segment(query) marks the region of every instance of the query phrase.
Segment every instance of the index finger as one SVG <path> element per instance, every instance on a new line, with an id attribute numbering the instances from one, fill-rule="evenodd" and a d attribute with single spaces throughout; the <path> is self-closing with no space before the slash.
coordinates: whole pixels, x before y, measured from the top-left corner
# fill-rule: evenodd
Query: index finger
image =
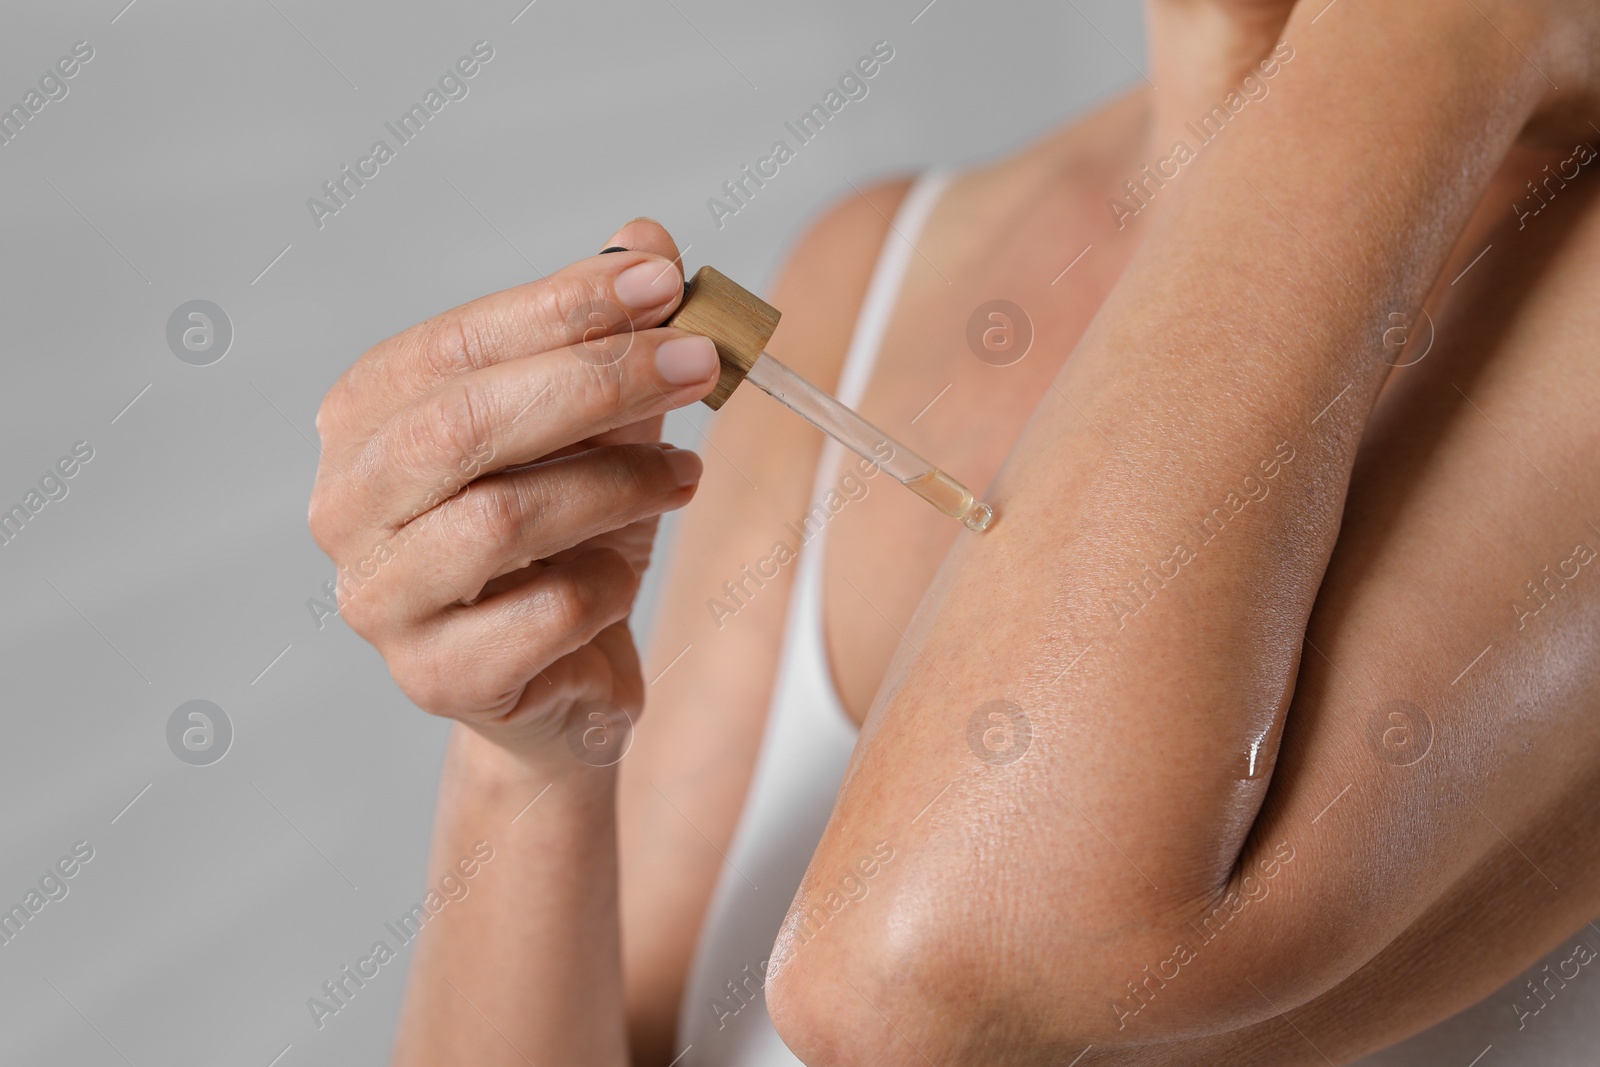
<path id="1" fill-rule="evenodd" d="M 582 259 L 545 278 L 481 297 L 417 324 L 369 349 L 333 386 L 318 413 L 317 426 L 325 438 L 335 434 L 356 445 L 398 411 L 446 379 L 523 356 L 561 348 L 605 336 L 658 326 L 680 303 L 684 284 L 676 247 L 660 225 L 642 220 L 629 224 L 612 239 L 628 238 L 635 247 Z"/>

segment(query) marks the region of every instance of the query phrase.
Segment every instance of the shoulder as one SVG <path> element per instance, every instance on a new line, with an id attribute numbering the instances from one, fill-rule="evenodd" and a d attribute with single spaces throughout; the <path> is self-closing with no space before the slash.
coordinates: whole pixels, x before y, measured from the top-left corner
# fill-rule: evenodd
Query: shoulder
<path id="1" fill-rule="evenodd" d="M 979 261 L 994 254 L 996 237 L 1011 231 L 1019 213 L 1058 190 L 1066 189 L 1069 201 L 1092 213 L 1104 212 L 1104 201 L 1092 195 L 1114 187 L 1112 176 L 1124 173 L 1142 144 L 1150 114 L 1149 94 L 1138 90 L 1115 96 L 1072 122 L 1022 144 L 1015 151 L 979 165 L 963 167 L 941 200 L 939 215 L 945 220 L 919 239 L 942 245 L 941 262 Z M 850 189 L 831 203 L 798 236 L 780 268 L 770 299 L 784 314 L 773 340 L 773 353 L 819 385 L 831 388 L 837 377 L 881 250 L 897 211 L 916 181 L 916 174 L 905 174 Z"/>
<path id="2" fill-rule="evenodd" d="M 881 249 L 895 214 L 916 179 L 908 175 L 879 181 L 841 195 L 801 232 L 785 258 L 772 289 L 771 302 L 784 313 L 770 345 L 774 354 L 807 378 L 830 391 L 836 382 Z"/>

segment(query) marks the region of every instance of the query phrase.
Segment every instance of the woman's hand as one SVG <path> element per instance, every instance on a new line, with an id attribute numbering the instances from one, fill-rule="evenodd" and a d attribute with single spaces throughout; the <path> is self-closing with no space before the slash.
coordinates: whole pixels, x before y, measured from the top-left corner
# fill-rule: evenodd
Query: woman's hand
<path id="1" fill-rule="evenodd" d="M 640 709 L 643 689 L 637 652 L 627 624 L 660 515 L 691 499 L 703 468 L 696 454 L 658 442 L 661 415 L 709 394 L 719 372 L 714 346 L 703 337 L 659 325 L 679 303 L 684 284 L 671 237 L 656 223 L 638 219 L 607 242 L 631 249 L 581 260 L 545 279 L 484 297 L 413 326 L 371 349 L 329 390 L 316 419 L 324 450 L 310 506 L 311 533 L 337 564 L 340 612 L 353 629 L 380 649 L 401 689 L 424 711 L 460 720 L 529 769 L 572 759 L 562 735 L 597 714 L 609 726 Z"/>

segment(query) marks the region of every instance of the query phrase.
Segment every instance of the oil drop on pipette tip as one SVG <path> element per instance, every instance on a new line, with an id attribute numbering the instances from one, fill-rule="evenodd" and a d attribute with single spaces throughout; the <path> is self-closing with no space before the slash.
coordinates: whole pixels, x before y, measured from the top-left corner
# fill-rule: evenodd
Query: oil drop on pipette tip
<path id="1" fill-rule="evenodd" d="M 969 529 L 978 532 L 986 531 L 994 518 L 990 505 L 977 500 L 967 488 L 936 467 L 926 473 L 903 483 L 945 514 L 958 519 Z"/>

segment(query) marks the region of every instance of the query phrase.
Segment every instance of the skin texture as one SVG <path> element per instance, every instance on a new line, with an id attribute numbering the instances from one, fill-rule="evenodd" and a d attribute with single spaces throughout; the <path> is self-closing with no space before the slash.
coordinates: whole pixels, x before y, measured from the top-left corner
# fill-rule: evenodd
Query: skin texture
<path id="1" fill-rule="evenodd" d="M 1404 5 L 1345 0 L 1323 16 L 1279 3 L 1154 3 L 1150 12 L 1153 93 L 1138 93 L 953 186 L 919 244 L 863 413 L 989 493 L 1001 522 L 975 539 L 904 492 L 875 491 L 829 524 L 826 639 L 845 706 L 867 725 L 834 817 L 779 941 L 767 1001 L 784 1039 L 809 1063 L 1071 1063 L 1099 1063 L 1341 1063 L 1444 1017 L 1497 986 L 1600 908 L 1593 863 L 1595 600 L 1582 570 L 1530 618 L 1508 607 L 1600 517 L 1586 359 L 1600 223 L 1580 180 L 1523 227 L 1506 207 L 1587 128 L 1593 27 L 1560 5 Z M 742 389 L 717 420 L 646 668 L 639 670 L 625 619 L 658 512 L 688 500 L 653 445 L 659 413 L 710 388 L 666 389 L 644 356 L 671 303 L 633 317 L 635 350 L 603 374 L 581 358 L 555 363 L 572 312 L 624 267 L 622 253 L 583 261 L 548 293 L 529 286 L 426 323 L 368 353 L 329 396 L 313 529 L 338 562 L 352 566 L 424 504 L 417 535 L 356 590 L 345 616 L 383 651 L 402 686 L 424 709 L 460 718 L 441 789 L 432 881 L 481 839 L 497 852 L 469 907 L 444 911 L 422 938 L 395 1062 L 667 1064 L 685 969 L 743 798 L 769 697 L 792 568 L 719 628 L 703 602 L 807 506 L 817 436 Z M 874 254 L 905 185 L 895 182 L 836 208 L 797 249 L 771 298 L 787 313 L 772 350 L 816 382 L 832 385 Z M 1105 203 L 1283 37 L 1296 51 L 1227 131 L 1120 229 Z M 1006 369 L 979 363 L 961 341 L 968 311 L 997 292 L 1027 308 L 1037 332 L 1029 357 Z M 1033 731 L 1025 755 L 1009 764 L 978 759 L 966 736 L 974 708 L 999 697 L 1024 708 Z M 643 717 L 618 767 L 579 764 L 568 742 L 596 698 Z M 897 851 L 872 893 L 808 937 L 804 920 L 828 883 L 883 839 Z M 1390 374 L 1389 315 L 1426 300 L 1439 334 L 1425 361 Z M 1407 735 L 1379 711 L 1396 699 L 1424 709 L 1434 734 L 1427 756 L 1401 767 Z M 635 261 L 677 254 L 665 232 L 641 220 L 612 237 Z M 515 478 L 540 508 L 470 505 Z M 1143 578 L 1187 538 L 1198 550 L 1165 582 Z M 1165 969 L 1180 938 L 1200 946 L 1173 979 L 1128 989 Z M 442 382 L 477 374 L 486 403 L 462 405 Z M 492 430 L 514 416 L 557 380 L 533 427 Z M 1225 529 L 1202 546 L 1194 523 L 1221 505 Z M 1449 284 L 1492 241 L 1495 253 Z"/>

